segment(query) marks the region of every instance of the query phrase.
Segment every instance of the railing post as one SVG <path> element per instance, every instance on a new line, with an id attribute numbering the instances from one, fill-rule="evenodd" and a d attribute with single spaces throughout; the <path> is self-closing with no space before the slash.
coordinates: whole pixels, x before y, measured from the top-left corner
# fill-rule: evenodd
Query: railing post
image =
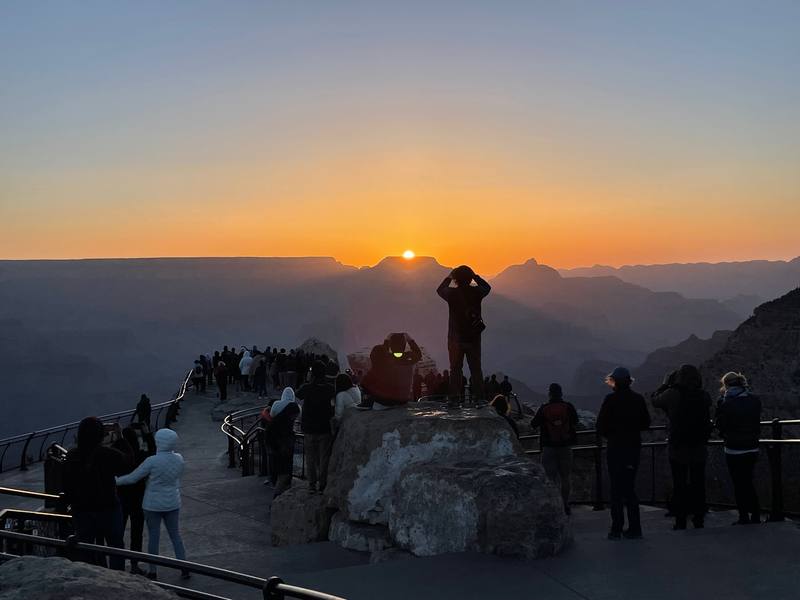
<path id="1" fill-rule="evenodd" d="M 250 451 L 251 447 L 249 442 L 245 439 L 240 445 L 240 452 L 241 476 L 247 476 L 251 474 L 251 462 Z"/>
<path id="2" fill-rule="evenodd" d="M 235 455 L 236 451 L 235 444 L 233 437 L 227 435 L 228 443 L 228 453 L 229 457 L 228 464 L 228 468 L 236 468 L 236 459 Z"/>
<path id="3" fill-rule="evenodd" d="M 33 431 L 27 439 L 22 450 L 20 462 L 20 471 L 27 471 L 27 452 L 29 445 L 35 434 Z"/>
<path id="4" fill-rule="evenodd" d="M 264 586 L 262 591 L 264 600 L 284 600 L 285 596 L 284 593 L 278 590 L 278 586 L 284 583 L 282 579 L 276 576 L 273 576 L 268 579 Z"/>
<path id="5" fill-rule="evenodd" d="M 596 433 L 596 440 L 594 453 L 595 473 L 595 494 L 593 510 L 599 511 L 604 509 L 602 487 L 602 449 L 603 441 L 602 436 L 598 433 Z"/>
<path id="6" fill-rule="evenodd" d="M 770 444 L 767 450 L 770 467 L 772 499 L 772 509 L 770 513 L 769 521 L 775 522 L 784 520 L 784 516 L 782 474 L 782 443 Z M 776 440 L 782 439 L 782 425 L 780 419 L 775 418 L 772 422 L 772 438 Z"/>

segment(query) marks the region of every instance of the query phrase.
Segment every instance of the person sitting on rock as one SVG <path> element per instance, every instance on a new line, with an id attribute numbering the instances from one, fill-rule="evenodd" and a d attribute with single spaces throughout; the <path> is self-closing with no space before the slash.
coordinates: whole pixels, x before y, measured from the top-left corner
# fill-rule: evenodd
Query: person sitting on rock
<path id="1" fill-rule="evenodd" d="M 490 404 L 496 411 L 501 416 L 505 419 L 515 434 L 518 439 L 520 435 L 517 425 L 510 416 L 510 406 L 505 396 L 498 394 L 491 400 Z"/>
<path id="2" fill-rule="evenodd" d="M 422 352 L 417 343 L 406 333 L 394 333 L 389 335 L 383 343 L 374 347 L 371 352 L 370 357 L 371 367 L 363 379 L 362 386 L 369 395 L 372 402 L 373 409 L 378 410 L 408 404 L 412 399 L 412 385 L 415 366 L 422 358 Z"/>
<path id="3" fill-rule="evenodd" d="M 573 464 L 572 447 L 575 443 L 577 435 L 578 417 L 575 407 L 571 403 L 564 401 L 562 387 L 557 383 L 552 383 L 549 387 L 548 394 L 549 402 L 540 407 L 531 422 L 531 427 L 540 429 L 541 435 L 541 462 L 549 479 L 555 483 L 560 484 L 565 513 L 570 514 L 569 502 L 572 465 Z"/>
<path id="4" fill-rule="evenodd" d="M 336 395 L 335 399 L 334 420 L 334 427 L 337 431 L 346 409 L 359 405 L 362 399 L 361 392 L 357 385 L 355 386 L 350 375 L 346 373 L 341 373 L 336 376 L 335 385 Z"/>

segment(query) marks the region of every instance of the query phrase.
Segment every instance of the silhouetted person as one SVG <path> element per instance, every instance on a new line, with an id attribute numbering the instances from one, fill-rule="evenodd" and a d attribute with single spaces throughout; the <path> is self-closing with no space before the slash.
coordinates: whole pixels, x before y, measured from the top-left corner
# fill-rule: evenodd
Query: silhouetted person
<path id="1" fill-rule="evenodd" d="M 220 360 L 215 370 L 215 374 L 220 400 L 223 401 L 227 400 L 228 374 L 227 366 L 225 361 Z"/>
<path id="2" fill-rule="evenodd" d="M 75 532 L 80 542 L 123 548 L 123 531 L 122 508 L 117 494 L 114 476 L 130 471 L 133 460 L 133 451 L 123 439 L 111 440 L 107 438 L 104 424 L 97 417 L 87 417 L 80 422 L 77 435 L 77 447 L 68 452 L 64 467 L 64 484 L 65 500 L 70 506 Z M 110 568 L 124 571 L 124 559 L 110 556 Z M 106 566 L 105 557 L 92 555 L 87 558 L 89 562 Z"/>
<path id="3" fill-rule="evenodd" d="M 376 346 L 372 349 L 370 356 L 370 369 L 365 376 L 362 382 L 362 386 L 369 395 L 374 409 L 379 409 L 407 404 L 412 398 L 412 388 L 415 365 L 422 359 L 422 352 L 417 343 L 406 333 L 393 333 L 388 336 L 383 343 Z"/>
<path id="4" fill-rule="evenodd" d="M 504 418 L 514 433 L 517 438 L 519 438 L 520 433 L 517 425 L 510 416 L 510 406 L 506 398 L 502 395 L 498 394 L 490 401 L 490 406 L 492 406 L 498 414 Z"/>
<path id="5" fill-rule="evenodd" d="M 483 377 L 481 363 L 481 335 L 485 327 L 481 314 L 481 301 L 491 292 L 491 286 L 466 265 L 462 265 L 453 270 L 449 276 L 444 279 L 437 289 L 437 293 L 448 303 L 449 311 L 448 338 L 448 350 L 450 366 L 450 398 L 452 403 L 463 399 L 463 363 L 466 358 L 470 373 L 473 393 L 476 399 L 483 399 Z M 455 281 L 455 287 L 450 286 Z M 470 285 L 474 281 L 476 286 Z"/>
<path id="6" fill-rule="evenodd" d="M 147 424 L 148 428 L 150 427 L 151 411 L 151 406 L 149 397 L 145 394 L 142 394 L 139 401 L 136 406 L 135 411 L 135 418 L 137 422 Z"/>
<path id="7" fill-rule="evenodd" d="M 511 397 L 510 396 L 513 390 L 513 386 L 509 380 L 509 376 L 504 376 L 503 382 L 500 382 L 500 392 L 507 397 Z"/>
<path id="8" fill-rule="evenodd" d="M 145 482 L 141 481 L 133 485 L 118 487 L 118 493 L 122 508 L 123 533 L 130 519 L 130 550 L 142 552 L 142 546 L 144 523 L 144 514 L 142 505 L 145 489 Z M 122 430 L 122 436 L 132 449 L 133 455 L 132 471 L 142 463 L 151 453 L 142 448 L 142 441 L 133 428 L 128 427 Z M 139 568 L 137 560 L 131 559 L 131 574 L 144 574 Z"/>
<path id="9" fill-rule="evenodd" d="M 606 377 L 607 384 L 615 390 L 606 396 L 599 412 L 596 426 L 598 433 L 607 439 L 607 459 L 611 490 L 611 528 L 608 535 L 609 539 L 618 539 L 623 536 L 632 539 L 641 538 L 642 533 L 638 498 L 635 491 L 635 481 L 640 460 L 641 444 L 641 431 L 649 429 L 650 417 L 644 398 L 630 388 L 633 382 L 629 371 L 623 367 L 618 367 Z M 624 531 L 624 508 L 627 509 L 628 529 Z"/>
<path id="10" fill-rule="evenodd" d="M 148 554 L 158 555 L 161 523 L 164 522 L 177 559 L 186 560 L 186 555 L 179 529 L 179 516 L 181 504 L 180 482 L 184 469 L 184 461 L 182 456 L 175 452 L 178 440 L 177 433 L 170 429 L 159 429 L 155 435 L 157 453 L 147 458 L 132 472 L 116 479 L 118 486 L 135 484 L 146 478 L 146 484 L 142 505 L 148 529 Z M 156 579 L 156 566 L 150 564 L 148 577 Z M 189 578 L 189 571 L 182 571 L 182 578 Z"/>
<path id="11" fill-rule="evenodd" d="M 669 442 L 669 457 L 673 479 L 673 512 L 676 519 L 674 529 L 679 530 L 686 529 L 689 514 L 696 528 L 703 528 L 706 509 L 705 490 L 705 475 L 707 455 L 707 444 L 711 431 L 711 420 L 710 415 L 711 397 L 702 388 L 702 380 L 699 370 L 694 365 L 682 365 L 678 370 L 668 374 L 663 385 L 654 393 L 652 400 L 653 406 L 665 410 L 669 420 L 668 438 Z"/>
<path id="12" fill-rule="evenodd" d="M 296 397 L 303 401 L 301 417 L 301 428 L 304 434 L 305 453 L 308 465 L 309 483 L 310 491 L 323 491 L 327 482 L 327 471 L 330 454 L 331 438 L 331 420 L 334 414 L 333 405 L 335 391 L 333 386 L 326 381 L 325 364 L 317 360 L 312 366 L 312 380 L 308 383 L 303 385 L 296 393 Z"/>
<path id="13" fill-rule="evenodd" d="M 488 397 L 492 398 L 501 392 L 500 387 L 500 382 L 498 382 L 496 374 L 492 374 L 488 382 L 488 387 L 486 388 L 486 392 Z"/>
<path id="14" fill-rule="evenodd" d="M 282 393 L 281 399 L 274 403 L 270 409 L 270 421 L 267 438 L 273 455 L 272 475 L 275 479 L 275 487 L 273 498 L 277 497 L 291 487 L 293 475 L 293 467 L 295 440 L 294 425 L 297 417 L 300 413 L 300 406 L 296 403 L 294 390 L 290 387 L 285 387 Z"/>
<path id="15" fill-rule="evenodd" d="M 196 394 L 200 394 L 201 390 L 205 385 L 205 377 L 202 365 L 199 360 L 195 360 L 191 376 L 191 382 Z"/>
<path id="16" fill-rule="evenodd" d="M 730 372 L 722 377 L 721 397 L 716 410 L 716 424 L 724 441 L 725 457 L 733 485 L 739 517 L 735 524 L 761 523 L 761 514 L 759 501 L 753 481 L 754 470 L 759 454 L 761 402 L 758 397 L 750 393 L 746 377 L 740 373 Z"/>
<path id="17" fill-rule="evenodd" d="M 548 390 L 548 402 L 539 408 L 531 422 L 531 427 L 540 429 L 541 455 L 541 461 L 549 480 L 560 484 L 565 513 L 570 514 L 569 498 L 571 487 L 571 474 L 573 462 L 573 456 L 572 447 L 575 443 L 577 438 L 578 416 L 575 407 L 570 403 L 564 400 L 562 388 L 558 383 L 551 383 Z"/>

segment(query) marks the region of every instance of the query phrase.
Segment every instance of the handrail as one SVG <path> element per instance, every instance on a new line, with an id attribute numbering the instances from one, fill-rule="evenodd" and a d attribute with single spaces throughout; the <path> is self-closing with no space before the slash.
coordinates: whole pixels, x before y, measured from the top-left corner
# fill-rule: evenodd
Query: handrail
<path id="1" fill-rule="evenodd" d="M 68 423 L 49 427 L 5 438 L 0 440 L 0 473 L 10 469 L 4 467 L 4 461 L 9 448 L 15 445 L 22 445 L 18 464 L 10 468 L 16 468 L 25 471 L 29 463 L 28 456 L 28 449 L 34 440 L 42 439 L 38 453 L 34 454 L 33 462 L 39 462 L 44 460 L 45 448 L 45 443 L 49 437 L 62 433 L 60 444 L 63 444 L 69 431 L 78 429 L 80 420 Z M 191 377 L 191 371 L 189 371 L 183 381 L 178 391 L 173 399 L 151 406 L 151 411 L 156 414 L 155 421 L 157 428 L 159 419 L 163 411 L 167 409 L 163 425 L 167 427 L 175 415 L 170 415 L 170 410 L 179 405 L 185 396 Z M 135 408 L 102 415 L 98 418 L 104 421 L 113 421 L 118 422 L 124 418 L 133 416 L 137 413 Z"/>
<path id="2" fill-rule="evenodd" d="M 70 536 L 67 540 L 27 534 L 0 529 L 0 538 L 20 541 L 38 545 L 65 549 L 69 551 L 86 551 L 178 569 L 261 590 L 266 600 L 279 600 L 287 596 L 305 600 L 345 600 L 340 597 L 296 586 L 286 584 L 279 578 L 265 579 L 248 574 L 194 562 L 124 549 L 79 542 L 76 536 Z M 214 596 L 192 590 L 186 591 L 204 595 L 188 596 L 193 597 L 213 598 Z M 179 594 L 184 589 L 176 586 L 170 587 Z"/>
<path id="3" fill-rule="evenodd" d="M 4 487 L 0 487 L 0 495 L 9 495 L 13 496 L 46 500 L 59 500 L 63 498 L 59 495 L 20 489 Z"/>

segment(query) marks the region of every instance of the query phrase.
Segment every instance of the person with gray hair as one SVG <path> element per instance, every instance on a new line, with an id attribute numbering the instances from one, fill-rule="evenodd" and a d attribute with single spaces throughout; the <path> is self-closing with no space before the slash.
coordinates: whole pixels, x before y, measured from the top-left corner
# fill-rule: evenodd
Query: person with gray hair
<path id="1" fill-rule="evenodd" d="M 733 485 L 739 518 L 733 525 L 755 524 L 761 522 L 760 504 L 753 480 L 754 471 L 759 455 L 761 404 L 760 399 L 749 391 L 747 378 L 743 374 L 736 372 L 728 372 L 721 379 L 721 398 L 717 406 L 716 417 L 716 425 L 724 441 L 724 450 L 726 461 Z"/>

